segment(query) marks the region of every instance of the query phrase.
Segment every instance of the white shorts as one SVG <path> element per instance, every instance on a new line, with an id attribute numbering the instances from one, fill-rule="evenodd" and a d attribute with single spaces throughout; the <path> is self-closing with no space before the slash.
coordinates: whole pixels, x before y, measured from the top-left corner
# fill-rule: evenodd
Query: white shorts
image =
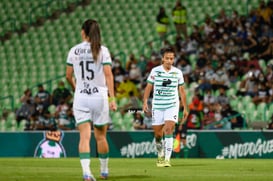
<path id="1" fill-rule="evenodd" d="M 165 124 L 165 121 L 174 121 L 176 123 L 178 122 L 178 118 L 179 108 L 177 107 L 173 107 L 165 110 L 152 110 L 152 116 L 153 118 L 152 125 L 161 125 Z"/>
<path id="2" fill-rule="evenodd" d="M 96 96 L 75 96 L 73 104 L 73 109 L 74 115 L 77 125 L 87 122 L 88 122 L 92 121 L 94 125 L 101 126 L 106 124 L 109 123 L 109 108 L 108 99 L 107 95 L 100 95 L 96 94 Z"/>

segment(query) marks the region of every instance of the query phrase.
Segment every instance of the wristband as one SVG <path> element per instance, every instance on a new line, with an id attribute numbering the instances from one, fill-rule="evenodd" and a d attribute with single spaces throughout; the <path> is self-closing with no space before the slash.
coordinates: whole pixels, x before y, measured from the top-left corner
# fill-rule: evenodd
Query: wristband
<path id="1" fill-rule="evenodd" d="M 109 97 L 108 100 L 110 102 L 115 101 L 115 97 Z"/>

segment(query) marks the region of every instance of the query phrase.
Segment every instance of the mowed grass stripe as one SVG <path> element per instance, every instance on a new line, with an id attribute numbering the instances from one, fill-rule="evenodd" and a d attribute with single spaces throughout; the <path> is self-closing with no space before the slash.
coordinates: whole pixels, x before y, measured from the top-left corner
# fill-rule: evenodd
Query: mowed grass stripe
<path id="1" fill-rule="evenodd" d="M 273 169 L 272 171 L 273 160 L 269 159 L 226 159 L 222 160 L 210 159 L 172 159 L 172 167 L 168 168 L 157 168 L 155 165 L 156 158 L 137 158 L 133 159 L 121 158 L 110 158 L 109 162 L 110 174 L 109 181 L 192 181 L 212 181 L 216 180 L 225 181 L 235 180 L 242 181 L 247 181 L 251 180 L 259 181 L 263 181 L 273 180 Z M 77 181 L 77 180 L 81 181 L 81 171 L 79 158 L 49 159 L 27 158 L 0 158 L 0 181 Z M 98 178 L 99 176 L 99 163 L 98 158 L 91 158 L 91 168 L 94 175 Z"/>

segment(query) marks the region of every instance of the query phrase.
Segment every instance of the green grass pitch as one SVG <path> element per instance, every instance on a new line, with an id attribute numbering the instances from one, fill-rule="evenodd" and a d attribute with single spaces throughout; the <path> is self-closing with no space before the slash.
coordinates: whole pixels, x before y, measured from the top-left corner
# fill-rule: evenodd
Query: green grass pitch
<path id="1" fill-rule="evenodd" d="M 220 160 L 214 159 L 172 159 L 172 167 L 166 168 L 157 168 L 155 165 L 156 158 L 137 158 L 133 159 L 121 158 L 110 158 L 109 163 L 110 172 L 109 181 L 192 181 L 244 181 L 266 181 L 273 180 L 273 159 L 224 159 Z M 46 159 L 30 158 L 0 158 L 0 181 L 82 181 L 79 158 Z M 91 168 L 94 175 L 99 181 L 99 163 L 98 158 L 91 158 Z"/>

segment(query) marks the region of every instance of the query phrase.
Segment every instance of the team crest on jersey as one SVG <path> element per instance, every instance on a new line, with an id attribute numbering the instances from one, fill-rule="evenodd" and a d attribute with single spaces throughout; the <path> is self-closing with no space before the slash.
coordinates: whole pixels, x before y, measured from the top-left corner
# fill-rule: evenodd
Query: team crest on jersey
<path id="1" fill-rule="evenodd" d="M 177 77 L 178 73 L 176 72 L 172 72 L 169 74 L 172 74 L 172 77 Z"/>
<path id="2" fill-rule="evenodd" d="M 64 148 L 61 142 L 64 136 L 64 133 L 61 131 L 44 131 L 44 136 L 43 140 L 39 143 L 35 150 L 34 157 L 45 158 L 57 158 L 66 157 L 66 153 Z"/>

